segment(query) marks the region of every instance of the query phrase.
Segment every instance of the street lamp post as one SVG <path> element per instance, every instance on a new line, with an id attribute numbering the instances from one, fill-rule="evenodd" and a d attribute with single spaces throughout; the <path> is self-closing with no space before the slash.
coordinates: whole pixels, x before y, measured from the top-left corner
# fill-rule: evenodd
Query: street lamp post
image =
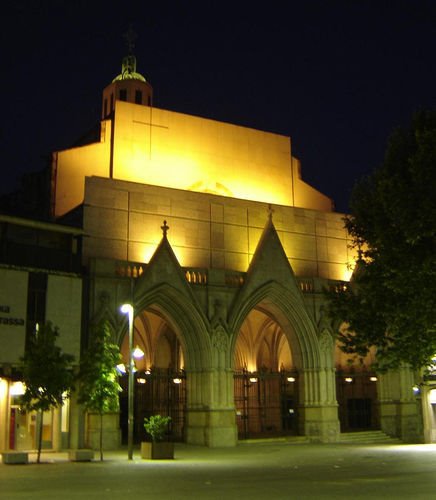
<path id="1" fill-rule="evenodd" d="M 134 414 L 134 410 L 133 406 L 134 402 L 134 371 L 133 348 L 133 306 L 130 304 L 123 304 L 121 308 L 121 312 L 128 315 L 129 352 L 129 359 L 128 382 L 128 459 L 133 460 L 133 434 Z"/>

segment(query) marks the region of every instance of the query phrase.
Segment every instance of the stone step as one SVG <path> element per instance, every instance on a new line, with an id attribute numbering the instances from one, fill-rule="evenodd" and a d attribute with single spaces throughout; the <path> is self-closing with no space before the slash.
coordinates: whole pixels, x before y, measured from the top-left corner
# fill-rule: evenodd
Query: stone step
<path id="1" fill-rule="evenodd" d="M 375 444 L 379 443 L 388 444 L 401 444 L 402 442 L 400 439 L 391 437 L 379 430 L 375 430 L 373 431 L 362 431 L 341 433 L 340 435 L 339 442 L 342 443 L 367 444 Z"/>
<path id="2" fill-rule="evenodd" d="M 261 437 L 255 438 L 241 439 L 237 442 L 240 444 L 261 443 L 278 443 L 299 444 L 308 443 L 311 441 L 305 436 L 278 436 L 274 437 Z"/>

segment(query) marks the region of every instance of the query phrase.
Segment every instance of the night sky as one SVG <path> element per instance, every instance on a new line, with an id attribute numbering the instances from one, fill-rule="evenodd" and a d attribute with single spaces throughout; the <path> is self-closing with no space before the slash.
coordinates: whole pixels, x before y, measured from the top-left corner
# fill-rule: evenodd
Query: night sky
<path id="1" fill-rule="evenodd" d="M 67 147 L 100 119 L 102 90 L 120 71 L 122 57 L 128 53 L 123 35 L 131 24 L 137 35 L 135 51 L 139 70 L 154 87 L 154 106 L 291 136 L 293 154 L 302 161 L 303 179 L 333 198 L 339 211 L 346 211 L 350 192 L 355 180 L 381 164 L 388 136 L 395 127 L 408 125 L 412 113 L 421 108 L 436 108 L 436 0 L 385 1 L 353 0 L 262 2 L 255 6 L 254 2 L 126 1 L 93 1 L 6 0 L 1 7 L 2 118 L 0 132 L 1 194 L 17 186 L 22 173 L 41 169 L 49 152 Z"/>

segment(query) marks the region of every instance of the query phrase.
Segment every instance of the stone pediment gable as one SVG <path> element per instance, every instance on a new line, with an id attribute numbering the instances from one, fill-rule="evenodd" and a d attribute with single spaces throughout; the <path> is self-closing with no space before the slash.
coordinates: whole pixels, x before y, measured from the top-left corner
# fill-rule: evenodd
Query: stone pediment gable
<path id="1" fill-rule="evenodd" d="M 286 255 L 272 220 L 269 220 L 265 227 L 254 254 L 247 272 L 244 289 L 255 289 L 267 283 L 274 282 L 278 283 L 299 296 L 301 293 L 293 270 Z"/>
<path id="2" fill-rule="evenodd" d="M 161 241 L 142 275 L 137 279 L 134 292 L 135 300 L 136 300 L 153 288 L 159 285 L 166 284 L 177 290 L 192 301 L 194 297 L 185 276 L 184 272 L 179 263 L 166 236 L 164 236 Z"/>
<path id="3" fill-rule="evenodd" d="M 244 319 L 251 310 L 262 303 L 271 309 L 275 308 L 282 311 L 284 322 L 291 321 L 295 322 L 303 335 L 308 336 L 308 342 L 315 342 L 316 336 L 314 325 L 308 314 L 302 293 L 273 223 L 269 220 L 260 239 L 247 272 L 244 283 L 232 306 L 229 321 L 233 330 L 238 331 Z"/>

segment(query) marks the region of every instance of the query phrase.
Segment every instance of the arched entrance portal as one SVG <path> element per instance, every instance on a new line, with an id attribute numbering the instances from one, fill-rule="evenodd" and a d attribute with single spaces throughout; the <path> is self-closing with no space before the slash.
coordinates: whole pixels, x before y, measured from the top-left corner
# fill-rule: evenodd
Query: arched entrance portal
<path id="1" fill-rule="evenodd" d="M 171 417 L 171 423 L 168 432 L 172 440 L 183 441 L 184 425 L 184 411 L 186 404 L 186 383 L 184 371 L 184 354 L 176 333 L 165 319 L 159 310 L 152 307 L 135 316 L 133 334 L 134 356 L 135 360 L 134 395 L 134 442 L 138 443 L 147 439 L 143 424 L 145 418 L 157 414 Z M 120 384 L 123 390 L 120 396 L 120 426 L 122 433 L 122 442 L 127 444 L 128 382 L 128 375 L 123 375 L 120 380 Z M 124 364 L 128 365 L 128 336 L 126 331 L 121 344 L 121 352 Z"/>
<path id="2" fill-rule="evenodd" d="M 250 312 L 243 323 L 237 339 L 234 354 L 234 386 L 235 404 L 239 439 L 270 436 L 297 434 L 298 377 L 289 343 L 281 327 L 271 314 L 261 307 L 257 307 Z"/>

